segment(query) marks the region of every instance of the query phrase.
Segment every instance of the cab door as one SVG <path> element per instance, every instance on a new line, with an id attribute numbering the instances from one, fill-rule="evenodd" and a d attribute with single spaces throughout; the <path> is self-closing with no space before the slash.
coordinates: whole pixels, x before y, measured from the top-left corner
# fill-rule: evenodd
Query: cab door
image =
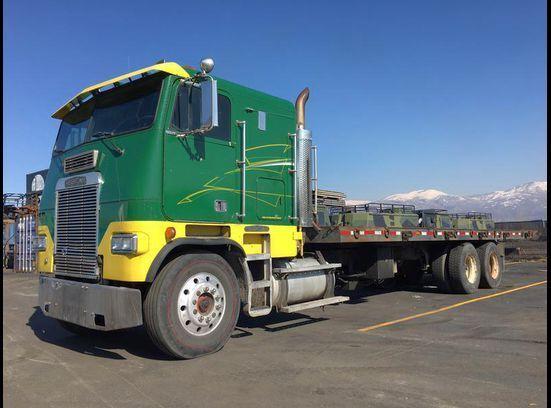
<path id="1" fill-rule="evenodd" d="M 219 125 L 210 131 L 203 134 L 191 134 L 181 137 L 177 136 L 188 129 L 195 129 L 199 120 L 201 103 L 199 90 L 177 80 L 172 91 L 172 114 L 168 115 L 164 136 L 163 195 L 162 199 L 163 211 L 168 219 L 182 221 L 225 222 L 238 222 L 240 185 L 239 184 L 239 169 L 236 162 L 237 127 L 232 117 L 231 95 L 222 89 L 218 89 L 218 103 Z"/>

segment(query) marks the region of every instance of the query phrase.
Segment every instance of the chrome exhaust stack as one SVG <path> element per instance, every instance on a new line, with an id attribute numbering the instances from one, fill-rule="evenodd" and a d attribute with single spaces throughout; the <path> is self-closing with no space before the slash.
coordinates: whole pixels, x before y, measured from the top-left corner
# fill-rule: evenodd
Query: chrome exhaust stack
<path id="1" fill-rule="evenodd" d="M 298 219 L 299 225 L 303 227 L 311 227 L 313 222 L 312 203 L 311 168 L 311 160 L 312 140 L 310 130 L 305 129 L 305 105 L 309 97 L 309 89 L 305 88 L 298 96 L 295 104 L 296 114 L 296 127 L 295 176 L 295 200 L 297 200 L 297 207 L 295 215 Z"/>

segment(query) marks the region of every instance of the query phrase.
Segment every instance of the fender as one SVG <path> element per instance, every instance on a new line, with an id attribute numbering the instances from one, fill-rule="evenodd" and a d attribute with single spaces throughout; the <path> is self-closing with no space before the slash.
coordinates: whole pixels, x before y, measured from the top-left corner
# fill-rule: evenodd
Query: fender
<path id="1" fill-rule="evenodd" d="M 166 244 L 159 252 L 150 266 L 146 278 L 146 282 L 153 282 L 163 262 L 170 253 L 175 249 L 179 247 L 188 246 L 210 247 L 215 246 L 230 246 L 236 249 L 244 257 L 246 257 L 245 252 L 241 245 L 231 239 L 220 237 L 210 237 L 208 238 L 177 238 Z"/>

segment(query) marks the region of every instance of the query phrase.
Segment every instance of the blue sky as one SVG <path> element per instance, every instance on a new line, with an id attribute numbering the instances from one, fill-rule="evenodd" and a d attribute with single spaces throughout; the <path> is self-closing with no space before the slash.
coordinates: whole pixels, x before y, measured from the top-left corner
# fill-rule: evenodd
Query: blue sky
<path id="1" fill-rule="evenodd" d="M 307 123 L 319 147 L 320 187 L 345 191 L 350 198 L 378 199 L 389 194 L 430 187 L 456 194 L 471 194 L 503 189 L 525 182 L 546 179 L 547 156 L 546 1 L 510 1 L 506 0 L 309 2 L 293 1 L 264 2 L 214 1 L 133 2 L 35 1 L 4 1 L 3 192 L 24 191 L 24 174 L 47 167 L 59 123 L 49 115 L 80 89 L 122 73 L 149 65 L 162 58 L 195 66 L 203 55 L 216 58 L 216 75 L 293 101 L 303 86 L 310 86 L 311 94 L 307 109 Z"/>

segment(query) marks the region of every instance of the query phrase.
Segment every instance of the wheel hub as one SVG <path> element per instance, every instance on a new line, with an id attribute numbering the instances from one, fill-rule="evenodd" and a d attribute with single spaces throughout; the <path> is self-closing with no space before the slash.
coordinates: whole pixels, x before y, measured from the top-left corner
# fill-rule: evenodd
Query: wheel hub
<path id="1" fill-rule="evenodd" d="M 199 273 L 190 277 L 181 288 L 178 299 L 178 314 L 180 322 L 185 329 L 190 333 L 196 336 L 203 336 L 213 331 L 223 319 L 225 311 L 225 291 L 220 281 L 214 275 L 206 273 Z"/>
<path id="2" fill-rule="evenodd" d="M 489 261 L 490 265 L 490 274 L 491 278 L 495 280 L 498 278 L 499 274 L 499 263 L 497 255 L 494 252 L 490 257 Z"/>
<path id="3" fill-rule="evenodd" d="M 465 261 L 465 271 L 467 279 L 471 284 L 475 283 L 477 274 L 477 267 L 475 258 L 472 256 L 468 256 Z"/>
<path id="4" fill-rule="evenodd" d="M 205 315 L 210 313 L 214 307 L 214 300 L 213 296 L 209 293 L 203 293 L 198 297 L 197 304 L 197 309 L 200 313 Z"/>

